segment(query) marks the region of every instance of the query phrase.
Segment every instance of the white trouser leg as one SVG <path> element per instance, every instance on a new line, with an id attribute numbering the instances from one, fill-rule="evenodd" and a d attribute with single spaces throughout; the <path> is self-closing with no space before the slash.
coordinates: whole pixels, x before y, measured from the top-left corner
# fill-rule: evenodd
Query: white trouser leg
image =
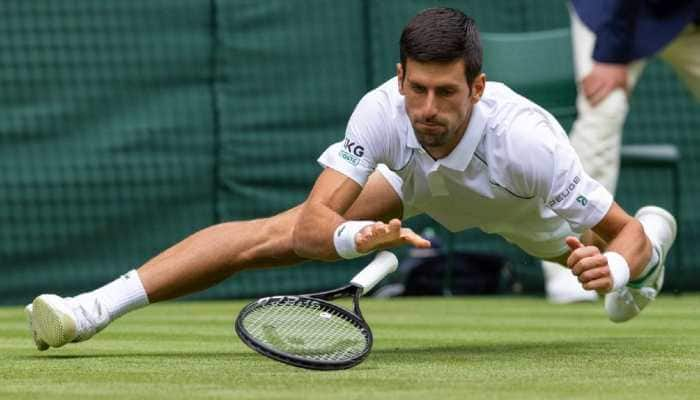
<path id="1" fill-rule="evenodd" d="M 542 268 L 545 279 L 545 288 L 548 301 L 558 304 L 562 304 L 586 301 L 595 301 L 598 297 L 596 292 L 585 290 L 577 278 L 569 269 L 564 267 L 557 263 L 546 261 L 542 261 Z"/>
<path id="2" fill-rule="evenodd" d="M 628 104 L 626 95 L 622 89 L 616 89 L 600 103 L 593 108 L 583 94 L 579 93 L 577 97 L 578 116 L 573 125 L 569 136 L 572 146 L 578 154 L 584 169 L 591 177 L 600 183 L 611 193 L 615 192 L 619 172 L 620 154 L 622 138 L 622 130 L 628 110 Z"/>
<path id="3" fill-rule="evenodd" d="M 629 109 L 627 95 L 622 88 L 614 91 L 594 108 L 579 89 L 577 100 L 577 108 L 578 116 L 572 127 L 569 137 L 573 146 L 580 158 L 585 171 L 593 178 L 601 183 L 609 191 L 614 194 L 619 173 L 620 155 L 620 150 L 622 139 L 622 130 Z M 579 85 L 583 78 L 588 75 L 593 67 L 594 61 L 592 57 L 595 41 L 595 35 L 583 23 L 578 17 L 574 10 L 570 9 L 574 62 L 576 78 Z M 628 71 L 628 86 L 627 90 L 630 94 L 645 66 L 645 62 L 641 60 L 630 64 Z"/>
<path id="4" fill-rule="evenodd" d="M 623 127 L 628 110 L 628 99 L 624 90 L 620 89 L 614 91 L 594 108 L 579 89 L 577 99 L 578 118 L 574 123 L 569 137 L 573 147 L 579 156 L 585 171 L 604 186 L 609 191 L 614 194 L 619 173 L 620 153 Z M 597 299 L 597 294 L 592 291 L 585 291 L 570 271 L 554 263 L 543 262 L 543 270 L 547 295 L 551 302 L 566 302 Z M 576 81 L 580 83 L 583 78 L 590 73 L 594 63 L 592 56 L 596 37 L 579 19 L 572 7 L 570 9 L 573 52 Z M 631 91 L 644 68 L 644 60 L 630 64 L 628 79 L 628 90 Z"/>

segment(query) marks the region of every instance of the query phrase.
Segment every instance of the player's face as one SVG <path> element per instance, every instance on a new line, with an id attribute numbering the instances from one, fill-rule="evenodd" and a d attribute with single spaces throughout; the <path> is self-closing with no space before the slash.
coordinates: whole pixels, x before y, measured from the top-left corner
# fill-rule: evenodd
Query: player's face
<path id="1" fill-rule="evenodd" d="M 447 63 L 429 62 L 420 62 L 407 59 L 405 70 L 399 63 L 397 70 L 400 93 L 405 97 L 405 107 L 418 141 L 431 156 L 436 159 L 445 157 L 457 146 L 467 127 L 471 111 L 483 92 L 485 79 L 483 74 L 476 78 L 471 91 L 466 79 L 463 59 Z"/>

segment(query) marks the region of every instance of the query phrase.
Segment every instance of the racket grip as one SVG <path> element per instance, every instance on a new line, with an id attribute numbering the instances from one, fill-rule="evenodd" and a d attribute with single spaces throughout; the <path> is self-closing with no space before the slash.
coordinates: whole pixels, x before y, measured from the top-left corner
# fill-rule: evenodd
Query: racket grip
<path id="1" fill-rule="evenodd" d="M 379 282 L 386 276 L 396 270 L 398 266 L 398 258 L 392 253 L 387 251 L 383 251 L 378 253 L 376 257 L 362 270 L 351 279 L 351 284 L 363 288 L 362 295 L 368 292 Z"/>

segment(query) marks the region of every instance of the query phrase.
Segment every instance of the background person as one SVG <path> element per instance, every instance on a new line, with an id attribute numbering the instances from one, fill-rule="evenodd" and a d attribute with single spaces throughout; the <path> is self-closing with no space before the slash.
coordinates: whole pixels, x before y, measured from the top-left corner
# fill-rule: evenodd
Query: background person
<path id="1" fill-rule="evenodd" d="M 623 128 L 629 108 L 629 98 L 641 76 L 648 59 L 657 56 L 670 64 L 697 100 L 700 97 L 700 0 L 572 0 L 570 11 L 575 72 L 579 90 L 577 101 L 577 117 L 569 136 L 573 147 L 579 155 L 585 171 L 612 193 L 615 193 L 619 171 Z M 557 264 L 544 262 L 543 267 L 547 296 L 550 301 L 560 303 L 596 300 L 598 295 L 593 291 L 585 291 L 571 273 Z"/>

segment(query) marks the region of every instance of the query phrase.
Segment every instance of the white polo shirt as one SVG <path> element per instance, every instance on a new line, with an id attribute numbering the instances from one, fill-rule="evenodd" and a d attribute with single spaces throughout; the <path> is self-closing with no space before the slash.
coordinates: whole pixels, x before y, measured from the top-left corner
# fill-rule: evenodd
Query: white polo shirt
<path id="1" fill-rule="evenodd" d="M 544 258 L 556 257 L 569 251 L 563 239 L 570 235 L 578 236 L 601 221 L 613 203 L 612 195 L 601 185 L 586 174 L 564 131 L 552 115 L 499 82 L 488 82 L 481 100 L 475 105 L 465 134 L 454 150 L 445 158 L 433 160 L 417 141 L 405 109 L 404 98 L 398 91 L 397 79 L 393 78 L 365 95 L 358 104 L 349 121 L 344 140 L 329 147 L 318 160 L 323 166 L 330 167 L 364 185 L 375 168 L 390 182 L 403 201 L 404 218 L 425 213 L 453 232 L 476 227 L 486 232 L 498 234 L 533 256 Z"/>

